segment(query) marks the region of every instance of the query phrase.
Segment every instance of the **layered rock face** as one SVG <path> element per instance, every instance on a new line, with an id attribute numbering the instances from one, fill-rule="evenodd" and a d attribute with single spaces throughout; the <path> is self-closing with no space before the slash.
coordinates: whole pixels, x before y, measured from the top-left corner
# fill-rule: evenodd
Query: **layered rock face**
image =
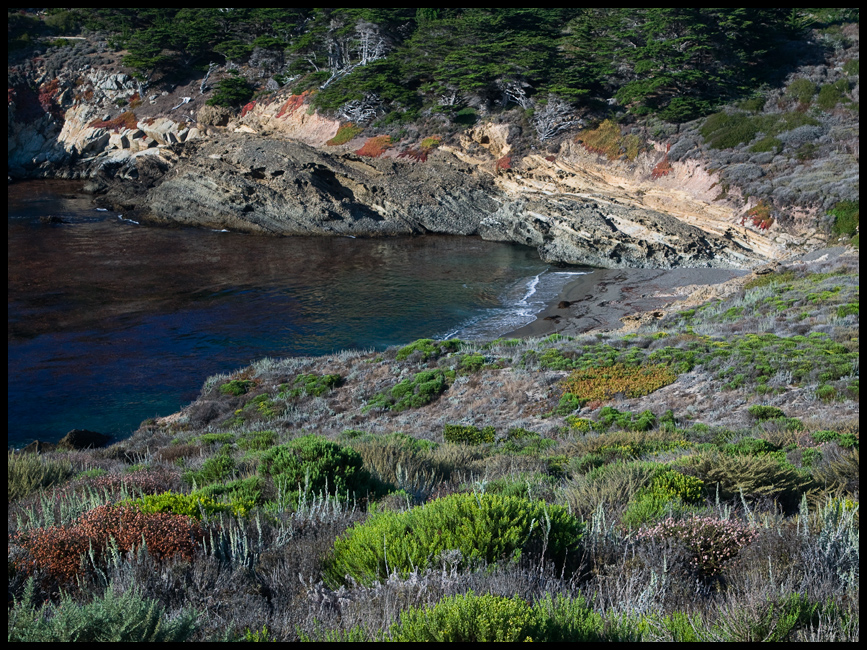
<path id="1" fill-rule="evenodd" d="M 515 157 L 513 144 L 521 137 L 519 126 L 484 123 L 464 133 L 456 146 L 430 150 L 425 162 L 398 157 L 399 147 L 376 159 L 352 153 L 365 142 L 362 137 L 340 146 L 327 146 L 340 124 L 308 110 L 305 95 L 279 97 L 268 103 L 251 103 L 238 118 L 209 114 L 202 97 L 139 97 L 135 81 L 124 75 L 93 72 L 90 87 L 98 100 L 69 99 L 65 90 L 52 99 L 55 114 L 22 122 L 16 102 L 8 106 L 10 174 L 92 179 L 89 189 L 102 194 L 101 201 L 155 222 L 278 235 L 337 235 L 367 237 L 432 233 L 467 235 L 534 246 L 546 262 L 616 268 L 749 267 L 823 244 L 813 233 L 760 232 L 745 225 L 734 207 L 713 201 L 714 178 L 693 163 L 674 163 L 667 178 L 650 173 L 663 153 L 646 153 L 629 166 L 599 158 L 567 139 L 556 155 Z M 113 116 L 104 107 L 124 98 L 166 108 L 141 119 L 132 110 Z"/>

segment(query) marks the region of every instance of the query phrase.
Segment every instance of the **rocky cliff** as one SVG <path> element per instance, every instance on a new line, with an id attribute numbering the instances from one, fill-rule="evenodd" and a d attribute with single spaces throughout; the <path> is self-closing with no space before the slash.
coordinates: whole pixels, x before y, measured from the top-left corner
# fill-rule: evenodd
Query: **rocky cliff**
<path id="1" fill-rule="evenodd" d="M 363 237 L 433 232 L 468 235 L 535 246 L 547 262 L 610 267 L 747 267 L 821 245 L 824 240 L 813 231 L 783 232 L 778 225 L 764 231 L 746 225 L 743 208 L 714 200 L 712 190 L 718 179 L 693 160 L 668 164 L 665 176 L 653 173 L 666 152 L 649 150 L 632 161 L 608 161 L 567 138 L 554 155 L 514 155 L 512 144 L 521 131 L 514 125 L 485 123 L 466 131 L 457 141 L 411 158 L 399 144 L 375 158 L 355 154 L 366 140 L 359 137 L 340 146 L 326 146 L 340 125 L 307 109 L 304 97 L 277 93 L 267 101 L 249 104 L 238 118 L 211 116 L 195 84 L 150 96 L 131 76 L 92 70 L 82 75 L 39 80 L 39 94 L 11 82 L 8 115 L 10 177 L 54 176 L 91 179 L 89 185 L 101 201 L 155 222 L 281 235 L 347 235 Z"/>

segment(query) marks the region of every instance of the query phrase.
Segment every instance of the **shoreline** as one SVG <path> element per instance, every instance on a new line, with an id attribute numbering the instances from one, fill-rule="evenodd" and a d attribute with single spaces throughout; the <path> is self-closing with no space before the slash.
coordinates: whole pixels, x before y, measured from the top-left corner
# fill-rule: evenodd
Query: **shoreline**
<path id="1" fill-rule="evenodd" d="M 533 322 L 503 334 L 500 338 L 526 338 L 543 337 L 555 333 L 574 336 L 594 331 L 610 331 L 633 327 L 655 320 L 662 316 L 670 305 L 683 300 L 696 291 L 708 294 L 708 288 L 751 274 L 752 270 L 709 268 L 681 268 L 677 269 L 597 269 L 566 284 L 558 296 L 551 300 L 542 311 L 538 312 Z"/>

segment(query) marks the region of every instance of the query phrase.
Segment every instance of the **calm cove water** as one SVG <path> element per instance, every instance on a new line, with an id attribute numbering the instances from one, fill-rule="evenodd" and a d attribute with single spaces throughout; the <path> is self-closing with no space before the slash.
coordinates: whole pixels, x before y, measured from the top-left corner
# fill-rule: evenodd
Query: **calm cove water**
<path id="1" fill-rule="evenodd" d="M 124 438 L 146 418 L 172 413 L 195 398 L 208 375 L 236 370 L 259 358 L 327 354 L 344 348 L 379 349 L 425 337 L 492 338 L 525 324 L 577 274 L 589 271 L 552 269 L 540 261 L 534 249 L 472 238 L 439 236 L 387 239 L 261 237 L 223 232 L 143 227 L 112 213 L 96 211 L 75 182 L 35 181 L 8 186 L 8 412 L 9 444 L 17 447 L 34 439 L 56 441 L 72 428 L 86 428 Z M 40 220 L 47 215 L 59 216 L 68 223 L 50 225 Z"/>

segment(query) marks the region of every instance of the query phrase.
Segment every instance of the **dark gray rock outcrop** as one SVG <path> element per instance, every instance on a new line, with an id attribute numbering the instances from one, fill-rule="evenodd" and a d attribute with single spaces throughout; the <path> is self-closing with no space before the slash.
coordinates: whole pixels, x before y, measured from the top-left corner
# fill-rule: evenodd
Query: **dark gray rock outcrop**
<path id="1" fill-rule="evenodd" d="M 142 205 L 156 220 L 181 224 L 287 235 L 333 234 L 361 236 L 378 236 L 432 232 L 467 235 L 477 233 L 480 221 L 498 208 L 493 196 L 499 194 L 491 180 L 456 159 L 432 161 L 423 165 L 388 159 L 370 159 L 347 153 L 333 155 L 297 142 L 270 140 L 247 134 L 236 134 L 201 143 L 187 143 L 177 165 L 145 196 Z"/>
<path id="2" fill-rule="evenodd" d="M 727 239 L 699 229 L 669 215 L 612 202 L 564 194 L 516 198 L 503 191 L 489 174 L 442 151 L 424 163 L 361 157 L 352 153 L 333 153 L 294 141 L 269 139 L 253 134 L 237 133 L 186 143 L 175 148 L 179 158 L 169 171 L 147 176 L 138 172 L 139 183 L 130 183 L 121 169 L 107 193 L 126 208 L 137 206 L 142 217 L 164 223 L 280 235 L 337 235 L 367 237 L 432 233 L 478 235 L 489 240 L 513 242 L 536 247 L 545 261 L 612 268 L 749 267 L 762 257 Z"/>

